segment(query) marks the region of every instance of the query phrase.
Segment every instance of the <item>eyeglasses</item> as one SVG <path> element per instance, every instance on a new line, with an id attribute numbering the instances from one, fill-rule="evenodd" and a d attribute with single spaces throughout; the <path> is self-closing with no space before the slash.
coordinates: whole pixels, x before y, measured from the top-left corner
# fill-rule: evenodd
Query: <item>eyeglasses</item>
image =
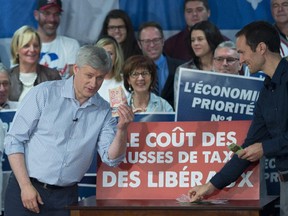
<path id="1" fill-rule="evenodd" d="M 147 46 L 151 44 L 151 43 L 155 45 L 159 45 L 162 41 L 163 38 L 161 37 L 162 38 L 157 38 L 150 40 L 151 39 L 144 40 L 140 40 L 140 43 L 145 46 Z"/>
<path id="2" fill-rule="evenodd" d="M 39 13 L 40 13 L 46 18 L 52 16 L 58 18 L 61 16 L 61 12 L 58 12 L 52 13 L 48 11 L 42 10 L 40 10 Z"/>
<path id="3" fill-rule="evenodd" d="M 0 87 L 2 85 L 3 87 L 7 87 L 11 84 L 10 83 L 9 81 L 3 81 L 1 82 L 0 80 Z"/>
<path id="4" fill-rule="evenodd" d="M 231 65 L 237 61 L 239 60 L 239 58 L 227 57 L 216 57 L 215 56 L 214 61 L 219 64 L 224 62 L 225 59 L 227 63 L 227 64 Z"/>
<path id="5" fill-rule="evenodd" d="M 107 29 L 109 31 L 114 31 L 119 30 L 117 31 L 122 31 L 126 29 L 126 26 L 124 25 L 114 26 L 110 25 L 112 26 L 108 26 Z"/>
<path id="6" fill-rule="evenodd" d="M 151 75 L 150 71 L 145 71 L 139 72 L 133 71 L 135 72 L 130 73 L 130 76 L 135 79 L 139 77 L 141 75 L 144 79 L 146 77 L 150 77 Z"/>

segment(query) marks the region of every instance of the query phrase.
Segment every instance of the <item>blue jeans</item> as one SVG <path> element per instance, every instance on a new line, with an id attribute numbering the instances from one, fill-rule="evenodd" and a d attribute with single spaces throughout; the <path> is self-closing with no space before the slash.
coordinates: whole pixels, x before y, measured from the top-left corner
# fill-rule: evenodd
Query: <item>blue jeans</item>
<path id="1" fill-rule="evenodd" d="M 12 173 L 9 179 L 8 185 L 6 190 L 5 199 L 5 209 L 4 207 L 5 216 L 48 216 L 70 216 L 70 211 L 66 207 L 78 201 L 78 188 L 77 184 L 73 186 L 54 189 L 47 189 L 38 183 L 32 182 L 33 185 L 40 195 L 44 204 L 42 205 L 39 204 L 40 212 L 39 214 L 30 211 L 23 206 L 21 198 L 21 191 L 18 183 L 13 173 Z"/>

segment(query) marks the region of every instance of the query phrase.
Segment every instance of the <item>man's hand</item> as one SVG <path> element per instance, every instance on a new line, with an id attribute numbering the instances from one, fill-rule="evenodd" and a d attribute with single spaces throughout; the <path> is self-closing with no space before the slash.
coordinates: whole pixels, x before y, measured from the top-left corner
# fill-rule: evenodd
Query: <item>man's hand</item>
<path id="1" fill-rule="evenodd" d="M 254 162 L 259 160 L 263 155 L 264 154 L 263 150 L 262 143 L 254 143 L 254 144 L 247 147 L 242 151 L 238 155 L 238 157 L 242 159 L 249 160 L 250 162 Z"/>
<path id="2" fill-rule="evenodd" d="M 134 114 L 131 108 L 131 107 L 126 104 L 121 104 L 118 108 L 117 113 L 118 111 L 119 116 L 118 125 L 118 129 L 127 129 L 128 125 L 128 124 L 134 120 Z"/>
<path id="3" fill-rule="evenodd" d="M 37 213 L 41 212 L 40 211 L 38 204 L 38 203 L 42 205 L 44 204 L 37 190 L 36 190 L 32 184 L 28 184 L 21 188 L 21 196 L 22 202 L 24 207 L 33 212 Z"/>
<path id="4" fill-rule="evenodd" d="M 213 193 L 216 189 L 210 182 L 208 183 L 200 186 L 196 186 L 189 190 L 188 195 L 190 198 L 190 202 L 200 201 L 204 199 L 204 197 L 209 195 Z"/>

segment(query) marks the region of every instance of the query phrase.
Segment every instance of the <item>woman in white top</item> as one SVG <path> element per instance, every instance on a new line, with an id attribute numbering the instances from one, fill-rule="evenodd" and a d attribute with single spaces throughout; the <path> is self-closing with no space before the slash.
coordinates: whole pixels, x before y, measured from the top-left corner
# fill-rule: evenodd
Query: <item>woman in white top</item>
<path id="1" fill-rule="evenodd" d="M 120 46 L 116 40 L 113 37 L 109 36 L 103 36 L 103 37 L 99 39 L 95 45 L 96 46 L 104 48 L 110 55 L 112 60 L 113 66 L 111 71 L 106 75 L 101 87 L 98 91 L 98 92 L 106 101 L 110 102 L 109 97 L 109 89 L 111 89 L 120 86 L 122 87 L 127 97 L 128 93 L 125 89 L 123 83 L 123 78 L 121 72 L 124 61 L 122 50 Z"/>
<path id="2" fill-rule="evenodd" d="M 13 36 L 11 43 L 11 47 L 12 63 L 17 66 L 12 68 L 9 72 L 11 85 L 9 95 L 9 99 L 12 101 L 21 101 L 30 89 L 34 86 L 40 83 L 48 80 L 52 80 L 61 79 L 59 73 L 56 69 L 52 69 L 39 64 L 40 53 L 41 49 L 41 41 L 39 36 L 36 30 L 29 26 L 23 26 L 16 31 Z"/>

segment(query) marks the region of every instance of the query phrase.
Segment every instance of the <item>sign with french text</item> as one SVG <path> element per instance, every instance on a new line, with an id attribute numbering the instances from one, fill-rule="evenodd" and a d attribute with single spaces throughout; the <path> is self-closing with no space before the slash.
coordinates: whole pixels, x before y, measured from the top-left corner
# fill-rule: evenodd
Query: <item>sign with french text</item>
<path id="1" fill-rule="evenodd" d="M 109 167 L 103 163 L 99 166 L 97 177 L 97 199 L 175 199 L 182 194 L 187 194 L 188 190 L 194 186 L 207 183 L 217 171 L 221 169 L 231 158 L 234 154 L 227 148 L 227 144 L 233 143 L 242 143 L 245 137 L 251 121 L 238 121 L 206 122 L 163 122 L 159 123 L 153 122 L 135 122 L 129 125 L 129 136 L 128 147 L 125 160 L 119 167 Z M 259 166 L 255 164 L 245 171 L 238 180 L 220 192 L 210 198 L 233 199 L 259 199 Z"/>
<path id="2" fill-rule="evenodd" d="M 179 72 L 178 90 L 177 94 L 178 101 L 176 109 L 176 121 L 222 121 L 226 120 L 230 121 L 235 120 L 250 120 L 252 119 L 254 107 L 259 95 L 260 90 L 263 86 L 263 80 L 259 78 L 242 76 L 203 71 L 184 68 L 181 68 Z"/>

